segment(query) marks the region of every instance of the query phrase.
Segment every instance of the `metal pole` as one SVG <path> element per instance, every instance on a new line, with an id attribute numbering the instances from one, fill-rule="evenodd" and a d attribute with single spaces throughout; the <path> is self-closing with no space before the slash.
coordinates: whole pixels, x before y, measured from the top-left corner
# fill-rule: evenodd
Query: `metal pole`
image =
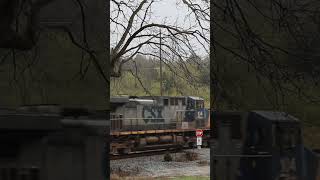
<path id="1" fill-rule="evenodd" d="M 163 79 L 162 74 L 162 52 L 161 54 L 162 48 L 162 41 L 161 32 L 161 28 L 160 31 L 160 57 L 159 55 L 160 59 L 160 95 L 162 96 L 163 95 L 162 88 L 162 77 Z"/>

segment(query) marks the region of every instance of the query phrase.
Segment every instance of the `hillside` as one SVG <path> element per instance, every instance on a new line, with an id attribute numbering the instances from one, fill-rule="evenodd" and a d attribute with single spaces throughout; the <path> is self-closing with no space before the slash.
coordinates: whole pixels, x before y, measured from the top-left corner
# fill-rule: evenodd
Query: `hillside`
<path id="1" fill-rule="evenodd" d="M 159 60 L 152 59 L 142 56 L 137 56 L 134 61 L 137 63 L 128 64 L 123 68 L 125 69 L 120 78 L 113 78 L 111 82 L 111 96 L 124 95 L 132 95 L 136 96 L 143 95 L 160 95 L 160 69 Z M 198 96 L 204 98 L 206 103 L 205 105 L 209 108 L 210 100 L 209 96 L 210 92 L 209 69 L 209 64 L 204 61 L 201 61 L 201 67 L 197 67 L 194 63 L 190 63 L 186 62 L 186 66 L 188 66 L 189 76 L 185 74 L 187 72 L 177 69 L 170 69 L 171 67 L 163 64 L 163 79 L 162 81 L 163 95 L 172 96 L 177 96 L 181 95 L 188 96 Z"/>
<path id="2" fill-rule="evenodd" d="M 272 86 L 268 83 L 267 79 L 257 79 L 254 71 L 244 64 L 240 62 L 236 63 L 232 62 L 224 61 L 218 73 L 223 91 L 222 93 L 223 97 L 219 101 L 219 108 L 223 110 L 255 110 L 253 109 L 268 110 L 285 111 L 297 117 L 303 121 L 304 131 L 305 143 L 314 148 L 320 148 L 319 136 L 320 122 L 319 104 L 315 103 L 310 103 L 305 99 L 294 94 L 286 93 L 281 97 L 274 90 Z M 122 95 L 160 95 L 160 84 L 159 61 L 142 56 L 138 56 L 135 60 L 136 64 L 127 64 L 121 78 L 112 79 L 111 84 L 111 96 Z M 185 73 L 178 70 L 174 72 L 170 70 L 166 65 L 163 69 L 163 95 L 175 96 L 178 95 L 186 95 L 199 96 L 204 98 L 206 102 L 206 107 L 210 107 L 210 92 L 209 65 L 208 60 L 201 60 L 202 68 L 192 63 L 188 64 L 191 75 L 195 78 L 181 77 Z M 305 82 L 303 86 L 308 93 L 315 97 L 320 97 L 320 90 L 318 86 L 314 86 L 311 82 Z M 216 107 L 213 104 L 213 109 Z"/>

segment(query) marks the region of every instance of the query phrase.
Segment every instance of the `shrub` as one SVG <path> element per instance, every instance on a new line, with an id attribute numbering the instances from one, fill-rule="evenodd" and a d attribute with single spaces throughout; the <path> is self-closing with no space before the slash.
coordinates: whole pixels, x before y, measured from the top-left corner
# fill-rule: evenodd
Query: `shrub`
<path id="1" fill-rule="evenodd" d="M 191 152 L 187 151 L 185 155 L 187 160 L 189 161 L 193 161 L 198 159 L 198 154 L 194 152 Z"/>
<path id="2" fill-rule="evenodd" d="M 169 153 L 166 153 L 164 156 L 164 161 L 169 162 L 167 161 L 172 161 L 173 160 L 172 157 Z"/>

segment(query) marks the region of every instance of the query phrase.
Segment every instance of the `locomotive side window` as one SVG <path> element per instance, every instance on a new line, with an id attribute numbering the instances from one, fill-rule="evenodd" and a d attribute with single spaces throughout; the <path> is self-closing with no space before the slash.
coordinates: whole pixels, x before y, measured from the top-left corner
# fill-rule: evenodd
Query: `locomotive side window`
<path id="1" fill-rule="evenodd" d="M 164 99 L 164 106 L 168 106 L 169 104 L 169 100 L 168 99 Z"/>
<path id="2" fill-rule="evenodd" d="M 178 104 L 178 98 L 174 98 L 175 102 L 176 107 Z"/>
<path id="3" fill-rule="evenodd" d="M 204 105 L 203 101 L 199 100 L 197 101 L 196 102 L 196 108 L 199 109 L 204 107 Z"/>
<path id="4" fill-rule="evenodd" d="M 205 102 L 201 101 L 200 108 L 204 108 L 204 103 Z"/>
<path id="5" fill-rule="evenodd" d="M 276 145 L 281 148 L 284 149 L 291 148 L 295 146 L 297 142 L 299 142 L 297 138 L 300 137 L 296 134 L 300 133 L 294 127 L 288 126 L 280 127 L 282 126 L 276 128 Z"/>
<path id="6" fill-rule="evenodd" d="M 174 104 L 174 98 L 170 98 L 170 105 L 173 106 Z"/>
<path id="7" fill-rule="evenodd" d="M 259 148 L 264 147 L 266 144 L 266 137 L 267 139 L 266 135 L 267 137 L 266 129 L 260 127 L 254 132 L 253 137 L 253 145 Z"/>
<path id="8" fill-rule="evenodd" d="M 178 105 L 181 106 L 182 104 L 182 99 L 181 98 L 177 98 L 178 102 Z"/>

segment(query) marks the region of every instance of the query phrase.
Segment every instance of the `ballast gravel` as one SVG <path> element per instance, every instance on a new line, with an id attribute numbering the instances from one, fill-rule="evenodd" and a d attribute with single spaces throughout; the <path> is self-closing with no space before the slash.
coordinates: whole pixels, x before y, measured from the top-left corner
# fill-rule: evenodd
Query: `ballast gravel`
<path id="1" fill-rule="evenodd" d="M 187 150 L 185 151 L 193 152 L 199 155 L 196 160 L 190 161 L 183 159 L 185 152 L 177 153 L 171 153 L 172 161 L 166 162 L 164 160 L 164 155 L 158 155 L 142 157 L 130 158 L 129 159 L 111 160 L 110 163 L 111 173 L 117 173 L 121 172 L 129 176 L 154 177 L 166 177 L 189 176 L 204 176 L 209 177 L 210 173 L 210 149 L 206 148 L 201 149 L 195 149 Z"/>

